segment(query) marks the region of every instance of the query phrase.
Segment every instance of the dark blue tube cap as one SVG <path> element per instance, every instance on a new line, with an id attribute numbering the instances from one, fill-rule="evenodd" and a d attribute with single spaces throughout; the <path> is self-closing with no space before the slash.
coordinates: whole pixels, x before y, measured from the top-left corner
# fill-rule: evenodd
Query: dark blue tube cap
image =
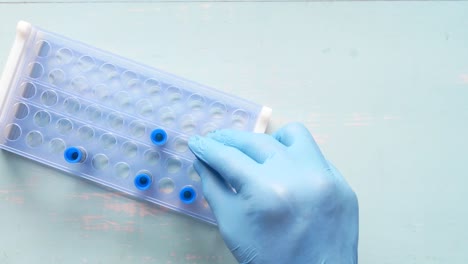
<path id="1" fill-rule="evenodd" d="M 153 130 L 150 136 L 151 137 L 151 141 L 156 145 L 161 146 L 165 144 L 167 140 L 167 133 L 162 129 L 156 129 L 154 130 Z"/>
<path id="2" fill-rule="evenodd" d="M 83 149 L 79 147 L 68 147 L 64 152 L 64 159 L 69 163 L 79 163 L 84 162 L 84 161 L 86 158 L 86 151 Z"/>
<path id="3" fill-rule="evenodd" d="M 148 190 L 152 183 L 152 177 L 149 175 L 145 173 L 141 173 L 136 176 L 134 180 L 135 187 L 140 190 Z"/>
<path id="4" fill-rule="evenodd" d="M 180 200 L 184 203 L 189 204 L 193 203 L 196 198 L 196 191 L 191 186 L 187 186 L 183 188 L 182 188 L 179 194 L 179 196 Z"/>

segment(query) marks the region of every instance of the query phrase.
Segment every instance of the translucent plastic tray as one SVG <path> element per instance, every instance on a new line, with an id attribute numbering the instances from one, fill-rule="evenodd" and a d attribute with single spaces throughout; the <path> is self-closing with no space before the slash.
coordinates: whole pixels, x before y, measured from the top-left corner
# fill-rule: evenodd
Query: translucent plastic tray
<path id="1" fill-rule="evenodd" d="M 187 147 L 187 139 L 193 134 L 205 134 L 220 127 L 259 132 L 264 132 L 271 114 L 270 109 L 134 62 L 44 30 L 25 22 L 18 22 L 17 35 L 0 83 L 0 147 L 7 150 L 144 200 L 158 204 L 211 223 L 216 222 L 203 196 L 200 179 L 192 167 L 194 157 Z"/>

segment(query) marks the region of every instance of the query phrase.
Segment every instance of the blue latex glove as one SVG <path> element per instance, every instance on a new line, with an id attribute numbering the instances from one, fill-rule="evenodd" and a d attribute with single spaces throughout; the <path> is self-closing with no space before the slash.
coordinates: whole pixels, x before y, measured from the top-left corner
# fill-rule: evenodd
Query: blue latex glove
<path id="1" fill-rule="evenodd" d="M 229 130 L 221 130 L 213 132 L 206 137 L 197 136 L 190 139 L 189 146 L 198 159 L 194 165 L 202 180 L 204 194 L 216 217 L 221 234 L 235 258 L 241 263 L 284 264 L 282 263 L 336 264 L 358 263 L 357 257 L 358 235 L 358 202 L 355 194 L 339 172 L 325 159 L 310 133 L 303 125 L 295 123 L 284 127 L 273 135 L 259 134 Z"/>

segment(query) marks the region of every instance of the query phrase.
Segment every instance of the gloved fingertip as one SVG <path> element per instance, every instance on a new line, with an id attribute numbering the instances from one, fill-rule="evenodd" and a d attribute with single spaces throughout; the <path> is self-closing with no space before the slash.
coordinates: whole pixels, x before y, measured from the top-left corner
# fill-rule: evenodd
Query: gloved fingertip
<path id="1" fill-rule="evenodd" d="M 206 146 L 206 144 L 204 138 L 199 136 L 194 136 L 190 138 L 188 142 L 188 145 L 190 149 L 195 155 L 199 155 L 200 154 L 205 150 Z"/>
<path id="2" fill-rule="evenodd" d="M 202 161 L 198 159 L 197 159 L 193 162 L 193 166 L 195 170 L 200 177 L 202 181 L 202 182 L 207 178 L 212 176 L 210 170 L 210 168 Z"/>
<path id="3" fill-rule="evenodd" d="M 215 130 L 210 132 L 205 136 L 208 138 L 215 139 L 215 140 L 222 134 L 223 130 Z"/>
<path id="4" fill-rule="evenodd" d="M 225 145 L 230 143 L 232 140 L 232 130 L 223 129 L 221 130 L 216 130 L 208 134 L 207 137 Z"/>
<path id="5" fill-rule="evenodd" d="M 216 134 L 219 130 L 215 129 L 217 130 L 210 131 L 210 132 L 206 134 L 206 137 L 211 137 Z"/>
<path id="6" fill-rule="evenodd" d="M 202 161 L 198 159 L 194 161 L 193 166 L 195 170 L 201 178 L 203 190 L 203 194 L 206 200 L 212 209 L 214 214 L 218 215 L 221 208 L 219 205 L 225 204 L 227 199 L 230 192 L 223 183 L 219 175 L 216 175 L 216 173 Z"/>
<path id="7" fill-rule="evenodd" d="M 200 136 L 196 135 L 192 136 L 191 136 L 188 141 L 189 146 L 194 144 L 199 140 Z"/>
<path id="8" fill-rule="evenodd" d="M 193 166 L 196 172 L 200 175 L 203 169 L 202 167 L 203 165 L 200 160 L 196 159 L 193 163 Z"/>

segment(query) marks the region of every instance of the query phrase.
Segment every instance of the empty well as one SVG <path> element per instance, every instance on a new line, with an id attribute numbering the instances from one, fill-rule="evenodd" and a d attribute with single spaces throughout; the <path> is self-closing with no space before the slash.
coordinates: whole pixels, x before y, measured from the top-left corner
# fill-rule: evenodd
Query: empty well
<path id="1" fill-rule="evenodd" d="M 35 84 L 30 82 L 26 82 L 22 84 L 20 89 L 23 91 L 22 96 L 27 99 L 32 98 L 36 93 L 36 86 L 34 85 Z"/>

